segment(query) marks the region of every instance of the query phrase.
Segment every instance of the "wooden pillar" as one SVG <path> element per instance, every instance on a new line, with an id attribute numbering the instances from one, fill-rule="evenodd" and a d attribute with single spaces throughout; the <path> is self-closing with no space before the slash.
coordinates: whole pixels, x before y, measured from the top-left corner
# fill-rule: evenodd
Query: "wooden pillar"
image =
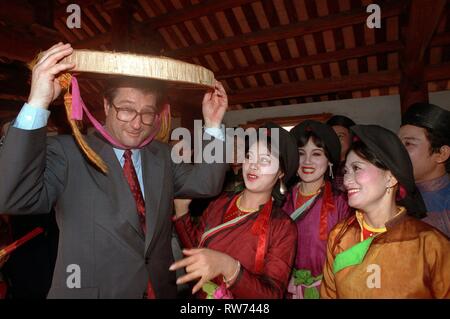
<path id="1" fill-rule="evenodd" d="M 438 25 L 441 16 L 446 4 L 446 0 L 412 0 L 409 15 L 408 24 L 403 36 L 404 48 L 401 54 L 401 66 L 402 76 L 400 86 L 401 108 L 402 114 L 406 111 L 411 104 L 418 102 L 428 102 L 428 91 L 424 73 L 425 65 L 424 57 L 426 52 L 429 48 L 430 41 Z"/>
<path id="2" fill-rule="evenodd" d="M 118 0 L 109 0 L 105 2 L 104 7 L 110 13 L 112 20 L 111 39 L 112 49 L 116 51 L 130 51 L 130 46 L 131 40 L 130 38 L 131 34 L 130 29 L 131 31 L 132 11 L 133 13 L 132 5 L 132 1 Z"/>
<path id="3" fill-rule="evenodd" d="M 402 75 L 399 90 L 400 95 L 401 99 L 401 109 L 402 115 L 408 109 L 410 105 L 419 102 L 428 102 L 428 86 L 424 76 L 424 65 L 423 61 L 411 66 L 401 66 Z"/>
<path id="4" fill-rule="evenodd" d="M 52 29 L 54 28 L 53 24 L 54 20 L 54 0 L 41 0 L 37 1 L 30 1 L 33 7 L 34 15 L 34 22 L 44 27 L 46 27 Z"/>

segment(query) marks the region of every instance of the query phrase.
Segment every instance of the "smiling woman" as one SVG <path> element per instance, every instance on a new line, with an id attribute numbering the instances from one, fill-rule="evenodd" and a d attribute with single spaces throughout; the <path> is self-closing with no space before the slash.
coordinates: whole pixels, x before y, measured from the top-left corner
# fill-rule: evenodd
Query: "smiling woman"
<path id="1" fill-rule="evenodd" d="M 175 226 L 181 241 L 186 249 L 182 252 L 188 256 L 172 265 L 171 270 L 186 267 L 187 274 L 177 280 L 179 284 L 199 279 L 193 289 L 193 293 L 199 292 L 198 297 L 205 298 L 282 298 L 285 293 L 295 253 L 296 229 L 292 222 L 280 209 L 283 199 L 280 189 L 281 179 L 284 183 L 294 175 L 298 164 L 298 157 L 295 140 L 289 133 L 277 125 L 268 123 L 265 128 L 279 130 L 279 141 L 269 135 L 259 136 L 257 142 L 250 145 L 243 167 L 245 189 L 237 194 L 227 192 L 211 203 L 203 214 L 199 224 L 194 224 L 187 212 L 178 214 L 175 220 Z M 275 155 L 279 152 L 279 157 Z"/>
<path id="2" fill-rule="evenodd" d="M 324 277 L 320 293 L 322 298 L 450 298 L 450 242 L 441 232 L 409 215 L 423 216 L 426 208 L 414 182 L 412 165 L 406 150 L 397 136 L 389 130 L 373 125 L 355 125 L 352 130 L 359 140 L 354 142 L 346 160 L 344 184 L 348 192 L 349 205 L 357 209 L 355 215 L 340 223 L 330 233 L 327 250 L 327 258 L 324 271 Z"/>
<path id="3" fill-rule="evenodd" d="M 319 298 L 319 292 L 322 276 L 323 266 L 326 255 L 326 241 L 331 230 L 339 221 L 347 217 L 349 212 L 345 196 L 337 190 L 332 189 L 330 178 L 333 174 L 333 165 L 339 164 L 340 148 L 338 137 L 331 127 L 316 121 L 307 120 L 293 128 L 292 132 L 297 139 L 299 155 L 299 166 L 297 172 L 300 181 L 290 191 L 283 210 L 296 222 L 298 232 L 297 247 L 297 255 L 295 261 L 295 266 L 289 287 L 290 298 L 299 299 L 305 298 L 309 299 Z"/>

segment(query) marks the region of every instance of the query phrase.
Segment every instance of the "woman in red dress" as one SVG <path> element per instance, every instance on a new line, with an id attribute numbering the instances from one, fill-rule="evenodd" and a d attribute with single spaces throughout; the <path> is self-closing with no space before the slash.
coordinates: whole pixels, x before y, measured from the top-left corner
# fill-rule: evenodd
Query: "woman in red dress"
<path id="1" fill-rule="evenodd" d="M 210 298 L 283 298 L 285 293 L 296 251 L 297 232 L 294 223 L 281 209 L 284 198 L 284 182 L 288 181 L 296 172 L 298 164 L 298 153 L 295 140 L 289 132 L 274 124 L 268 122 L 265 126 L 264 134 L 259 134 L 256 142 L 250 145 L 243 166 L 245 189 L 237 194 L 225 193 L 210 204 L 202 216 L 198 224 L 194 224 L 187 211 L 177 212 L 174 221 L 177 232 L 184 247 L 185 258 L 174 263 L 170 269 L 174 270 L 185 267 L 187 274 L 177 279 L 177 283 L 182 284 L 194 280 L 198 280 L 192 291 L 197 297 Z"/>

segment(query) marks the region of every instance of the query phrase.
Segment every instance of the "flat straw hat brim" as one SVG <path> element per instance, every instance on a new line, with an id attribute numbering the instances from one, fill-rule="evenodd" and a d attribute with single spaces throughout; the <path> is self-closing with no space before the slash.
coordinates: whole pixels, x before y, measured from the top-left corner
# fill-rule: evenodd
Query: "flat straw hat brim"
<path id="1" fill-rule="evenodd" d="M 61 61 L 63 63 L 75 63 L 75 68 L 70 72 L 75 73 L 84 73 L 81 75 L 91 78 L 107 78 L 115 76 L 126 76 L 153 79 L 168 82 L 168 84 L 182 88 L 212 88 L 214 85 L 214 73 L 208 69 L 201 66 L 165 57 L 105 51 L 74 50 L 72 54 Z"/>

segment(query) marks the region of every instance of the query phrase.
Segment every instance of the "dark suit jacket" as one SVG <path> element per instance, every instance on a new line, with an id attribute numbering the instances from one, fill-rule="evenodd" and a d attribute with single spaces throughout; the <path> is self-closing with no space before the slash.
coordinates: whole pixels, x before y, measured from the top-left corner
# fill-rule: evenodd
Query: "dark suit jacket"
<path id="1" fill-rule="evenodd" d="M 60 231 L 58 254 L 49 298 L 142 298 L 149 277 L 153 285 L 157 298 L 176 298 L 175 273 L 167 270 L 173 261 L 171 242 L 173 197 L 207 197 L 216 195 L 221 189 L 227 164 L 173 164 L 170 155 L 170 147 L 166 144 L 154 141 L 141 150 L 141 155 L 146 207 L 147 232 L 145 237 L 140 227 L 134 200 L 112 147 L 95 134 L 87 136 L 87 142 L 104 160 L 110 169 L 108 175 L 103 175 L 86 160 L 71 136 L 46 137 L 46 128 L 31 131 L 11 128 L 0 151 L 0 174 L 2 178 L 0 190 L 0 211 L 12 214 L 28 214 L 48 212 L 55 206 L 57 220 Z M 81 288 L 69 288 L 67 283 L 76 283 L 74 269 L 79 269 Z"/>

